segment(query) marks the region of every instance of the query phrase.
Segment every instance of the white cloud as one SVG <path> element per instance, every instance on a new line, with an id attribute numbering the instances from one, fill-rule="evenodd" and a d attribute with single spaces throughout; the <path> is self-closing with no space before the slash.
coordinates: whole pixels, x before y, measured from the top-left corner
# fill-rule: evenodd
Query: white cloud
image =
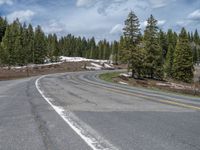
<path id="1" fill-rule="evenodd" d="M 145 28 L 147 25 L 147 21 L 143 21 L 140 26 L 142 27 L 140 28 Z"/>
<path id="2" fill-rule="evenodd" d="M 77 0 L 76 5 L 79 7 L 88 7 L 94 4 L 95 2 L 96 4 L 96 0 Z"/>
<path id="3" fill-rule="evenodd" d="M 108 11 L 111 9 L 115 9 L 115 8 L 120 6 L 122 4 L 126 4 L 127 2 L 131 2 L 130 0 L 108 0 L 110 1 L 106 0 L 76 0 L 76 6 L 79 7 L 85 7 L 87 8 L 92 7 L 96 8 L 97 12 L 100 14 L 106 15 L 107 14 L 107 10 Z M 137 0 L 132 0 L 132 2 L 132 3 L 136 1 L 139 1 Z"/>
<path id="4" fill-rule="evenodd" d="M 122 24 L 118 24 L 116 25 L 110 30 L 110 34 L 118 34 L 122 33 L 123 25 Z"/>
<path id="5" fill-rule="evenodd" d="M 160 27 L 164 26 L 166 22 L 166 20 L 158 20 L 157 26 L 158 25 Z"/>
<path id="6" fill-rule="evenodd" d="M 168 1 L 164 0 L 149 0 L 150 4 L 151 3 L 153 8 L 158 8 L 166 6 L 167 3 L 166 2 Z"/>
<path id="7" fill-rule="evenodd" d="M 66 31 L 66 27 L 64 26 L 65 25 L 56 20 L 51 20 L 47 23 L 49 24 L 46 24 L 42 27 L 44 27 L 44 32 L 48 34 L 51 33 L 58 33 L 65 32 Z"/>
<path id="8" fill-rule="evenodd" d="M 35 14 L 36 13 L 30 10 L 19 10 L 21 11 L 16 11 L 12 13 L 7 15 L 8 21 L 11 22 L 16 19 L 18 18 L 20 22 L 30 21 L 31 19 Z"/>
<path id="9" fill-rule="evenodd" d="M 159 27 L 163 27 L 165 25 L 166 21 L 167 20 L 158 20 L 157 23 L 158 28 Z M 147 21 L 145 21 L 141 23 L 141 28 L 145 28 L 147 25 Z"/>
<path id="10" fill-rule="evenodd" d="M 183 21 L 178 21 L 176 22 L 176 26 L 180 28 L 185 27 L 186 27 L 192 23 L 192 21 L 188 20 L 183 20 L 185 21 L 181 20 Z"/>
<path id="11" fill-rule="evenodd" d="M 0 0 L 0 5 L 5 4 L 12 5 L 13 4 L 13 0 Z"/>
<path id="12" fill-rule="evenodd" d="M 196 10 L 188 15 L 188 18 L 192 20 L 200 20 L 200 9 L 199 9 L 197 10 Z"/>

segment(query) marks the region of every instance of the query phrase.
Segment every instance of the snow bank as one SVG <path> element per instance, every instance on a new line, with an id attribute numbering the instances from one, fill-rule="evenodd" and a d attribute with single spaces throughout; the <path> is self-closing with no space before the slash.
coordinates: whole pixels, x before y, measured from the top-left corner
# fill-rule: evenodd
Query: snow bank
<path id="1" fill-rule="evenodd" d="M 89 66 L 86 66 L 86 69 L 89 70 L 101 70 L 101 68 Z"/>
<path id="2" fill-rule="evenodd" d="M 91 66 L 87 66 L 86 69 L 91 70 L 102 70 L 104 68 L 100 65 L 95 63 L 90 63 Z"/>
<path id="3" fill-rule="evenodd" d="M 59 58 L 60 62 L 51 63 L 39 64 L 30 64 L 28 65 L 29 68 L 40 67 L 45 66 L 56 65 L 61 64 L 65 62 L 92 62 L 91 65 L 92 66 L 87 66 L 86 69 L 91 70 L 97 70 L 106 69 L 110 69 L 114 68 L 109 65 L 105 63 L 109 63 L 109 60 L 102 60 L 88 59 L 81 57 L 70 57 L 60 56 Z M 12 69 L 24 69 L 28 66 L 13 66 L 14 67 L 9 67 Z M 47 60 L 46 58 L 45 62 L 49 62 L 48 58 Z M 8 67 L 3 67 L 4 69 L 8 69 Z M 101 64 L 103 65 L 98 65 Z M 95 63 L 99 63 L 97 64 Z"/>
<path id="4" fill-rule="evenodd" d="M 106 63 L 110 61 L 106 60 L 102 60 L 88 59 L 81 57 L 70 57 L 60 56 L 60 61 L 63 62 L 83 62 L 81 61 L 91 62 L 102 63 Z"/>
<path id="5" fill-rule="evenodd" d="M 99 68 L 104 68 L 100 65 L 95 63 L 91 63 L 92 66 Z"/>
<path id="6" fill-rule="evenodd" d="M 112 67 L 112 66 L 105 63 L 104 64 L 104 68 L 107 69 L 114 69 L 114 67 Z"/>
<path id="7" fill-rule="evenodd" d="M 45 66 L 56 65 L 64 63 L 62 62 L 57 62 L 53 63 L 41 64 L 30 64 L 27 66 L 14 66 L 10 67 L 10 68 L 11 69 L 24 69 L 28 67 L 29 68 L 40 67 Z M 3 69 L 9 69 L 9 68 L 9 67 L 3 67 Z"/>
<path id="8" fill-rule="evenodd" d="M 121 73 L 120 76 L 124 77 L 129 78 L 132 76 L 130 73 Z"/>
<path id="9" fill-rule="evenodd" d="M 119 81 L 121 82 L 117 82 L 124 85 L 128 85 L 128 83 L 123 82 Z"/>
<path id="10" fill-rule="evenodd" d="M 156 83 L 156 85 L 160 86 L 164 86 L 176 89 L 184 90 L 185 89 L 192 89 L 192 86 L 188 86 L 180 84 L 168 82 L 169 83 Z"/>

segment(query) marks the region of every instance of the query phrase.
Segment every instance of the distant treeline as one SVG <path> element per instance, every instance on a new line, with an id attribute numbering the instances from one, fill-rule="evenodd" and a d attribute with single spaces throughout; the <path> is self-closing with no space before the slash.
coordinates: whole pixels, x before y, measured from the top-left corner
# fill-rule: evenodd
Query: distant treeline
<path id="1" fill-rule="evenodd" d="M 200 62 L 200 38 L 197 30 L 194 32 L 187 32 L 184 27 L 179 35 L 171 29 L 165 32 L 158 28 L 156 19 L 151 15 L 147 21 L 147 25 L 143 34 L 141 33 L 139 20 L 132 10 L 125 21 L 125 26 L 123 30 L 124 32 L 119 41 L 108 42 L 106 39 L 96 42 L 94 37 L 86 39 L 85 37 L 76 37 L 71 34 L 58 38 L 56 34 L 52 34 L 46 35 L 40 26 L 33 28 L 31 24 L 28 25 L 20 23 L 18 19 L 9 24 L 4 18 L 0 17 L 0 66 L 11 66 L 33 64 L 40 64 L 45 63 L 45 59 L 54 62 L 59 61 L 59 56 L 73 56 L 90 58 L 95 59 L 112 59 L 114 63 L 118 64 L 121 63 L 128 63 L 134 77 L 141 78 L 146 77 L 162 79 L 163 77 L 174 78 L 181 81 L 190 82 L 193 76 L 193 64 Z M 188 79 L 183 79 L 186 75 Z M 189 72 L 188 75 L 184 73 Z"/>
<path id="2" fill-rule="evenodd" d="M 97 59 L 109 59 L 114 48 L 116 48 L 116 42 L 110 43 L 104 39 L 105 40 L 99 41 L 97 44 L 94 37 L 87 39 L 84 37 L 76 37 L 70 34 L 62 37 L 58 39 L 57 35 L 53 34 L 45 35 L 45 34 L 40 26 L 37 26 L 34 30 L 31 24 L 27 25 L 25 24 L 21 24 L 18 19 L 9 25 L 6 20 L 0 17 L 0 62 L 1 66 L 7 65 L 10 66 L 20 65 L 24 65 L 32 63 L 39 64 L 45 63 L 45 60 L 49 60 L 52 62 L 58 61 L 58 57 L 62 55 L 63 56 L 83 57 Z"/>

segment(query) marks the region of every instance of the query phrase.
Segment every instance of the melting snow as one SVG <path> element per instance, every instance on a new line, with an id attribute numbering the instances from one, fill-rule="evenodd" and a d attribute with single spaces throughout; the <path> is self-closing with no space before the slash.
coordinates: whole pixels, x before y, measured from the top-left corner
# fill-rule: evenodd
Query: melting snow
<path id="1" fill-rule="evenodd" d="M 102 60 L 88 59 L 81 57 L 70 57 L 60 56 L 61 63 L 62 62 L 78 62 L 85 61 L 89 62 L 90 60 L 90 62 L 103 63 L 107 63 L 110 61 L 106 60 Z"/>
<path id="2" fill-rule="evenodd" d="M 127 77 L 127 78 L 131 77 L 131 74 L 129 73 L 121 73 L 120 76 Z"/>
<path id="3" fill-rule="evenodd" d="M 119 81 L 121 82 L 117 82 L 124 85 L 128 85 L 128 83 L 123 82 Z"/>

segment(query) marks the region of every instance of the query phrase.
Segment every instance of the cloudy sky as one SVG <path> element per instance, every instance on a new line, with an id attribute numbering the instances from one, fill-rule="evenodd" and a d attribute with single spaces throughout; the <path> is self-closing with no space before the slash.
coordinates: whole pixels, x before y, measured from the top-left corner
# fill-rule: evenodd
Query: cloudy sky
<path id="1" fill-rule="evenodd" d="M 11 22 L 18 17 L 21 22 L 31 23 L 35 26 L 40 24 L 45 32 L 46 33 L 56 33 L 59 35 L 65 35 L 71 33 L 77 36 L 83 36 L 90 37 L 94 36 L 98 40 L 105 38 L 109 40 L 119 39 L 123 25 L 124 21 L 131 9 L 133 10 L 139 18 L 141 23 L 141 28 L 144 28 L 146 23 L 145 20 L 150 16 L 148 15 L 153 14 L 158 21 L 159 27 L 166 31 L 169 28 L 179 31 L 181 27 L 185 27 L 191 31 L 196 29 L 196 28 L 200 30 L 200 0 L 0 0 L 0 15 L 7 17 L 8 21 Z"/>

